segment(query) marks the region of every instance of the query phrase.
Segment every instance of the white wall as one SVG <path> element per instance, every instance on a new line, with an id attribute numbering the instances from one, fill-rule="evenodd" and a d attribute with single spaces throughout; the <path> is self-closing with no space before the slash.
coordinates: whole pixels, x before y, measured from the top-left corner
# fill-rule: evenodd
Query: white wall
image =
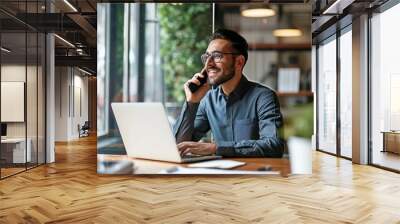
<path id="1" fill-rule="evenodd" d="M 45 122 L 44 111 L 44 92 L 45 94 L 43 78 L 44 76 L 41 66 L 36 67 L 31 65 L 25 66 L 25 64 L 18 64 L 3 64 L 1 67 L 1 81 L 8 82 L 24 82 L 26 86 L 26 107 L 25 102 L 22 109 L 24 114 L 26 111 L 26 120 L 22 122 L 7 122 L 7 138 L 24 138 L 25 134 L 29 140 L 31 150 L 32 160 L 34 163 L 38 157 L 40 163 L 44 163 L 44 159 L 45 141 L 44 136 L 45 132 L 44 128 Z M 1 108 L 2 112 L 6 111 L 12 114 L 12 111 L 7 111 L 13 109 L 8 107 L 9 108 Z M 7 97 L 6 95 L 1 97 Z"/>
<path id="2" fill-rule="evenodd" d="M 75 68 L 69 67 L 56 67 L 56 75 L 55 108 L 55 141 L 68 141 L 79 138 L 78 125 L 83 125 L 88 119 L 88 78 L 81 72 Z"/>
<path id="3" fill-rule="evenodd" d="M 69 90 L 70 78 L 68 74 L 68 67 L 56 67 L 55 70 L 55 141 L 68 141 L 68 124 L 69 110 L 68 112 L 69 105 L 68 100 L 69 102 L 69 96 L 68 94 Z"/>
<path id="4" fill-rule="evenodd" d="M 27 68 L 23 65 L 13 64 L 6 65 L 2 65 L 1 70 L 1 81 L 6 81 L 4 82 L 11 81 L 26 82 L 25 77 L 26 73 L 26 69 L 27 69 L 29 82 L 28 83 L 29 85 L 27 89 L 27 102 L 29 109 L 27 115 L 27 119 L 29 123 L 28 126 L 28 138 L 30 132 L 31 134 L 30 127 L 32 130 L 36 130 L 36 121 L 37 117 L 36 113 L 32 113 L 32 111 L 36 111 L 36 104 L 37 106 L 36 97 L 36 88 L 28 88 L 36 85 L 36 80 L 34 80 L 30 77 L 31 73 L 36 75 L 36 67 L 32 66 L 27 66 Z M 25 137 L 25 122 L 7 122 L 7 137 Z M 1 108 L 1 110 L 6 110 L 9 108 Z"/>

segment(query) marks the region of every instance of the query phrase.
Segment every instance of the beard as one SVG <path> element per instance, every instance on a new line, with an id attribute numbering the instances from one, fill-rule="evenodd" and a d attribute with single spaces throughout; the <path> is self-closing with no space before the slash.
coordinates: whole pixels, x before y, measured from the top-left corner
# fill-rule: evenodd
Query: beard
<path id="1" fill-rule="evenodd" d="M 209 76 L 208 81 L 208 82 L 210 85 L 217 86 L 222 84 L 230 80 L 234 77 L 235 72 L 233 67 L 234 66 L 230 67 L 228 71 L 227 71 L 221 75 L 211 79 Z M 214 67 L 213 67 L 213 69 L 218 69 Z"/>

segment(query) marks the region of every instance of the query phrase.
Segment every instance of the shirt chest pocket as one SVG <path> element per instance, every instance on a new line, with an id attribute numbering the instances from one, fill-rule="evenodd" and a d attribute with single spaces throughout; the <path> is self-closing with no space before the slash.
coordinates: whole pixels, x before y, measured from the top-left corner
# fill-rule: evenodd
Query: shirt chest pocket
<path id="1" fill-rule="evenodd" d="M 259 137 L 259 132 L 258 123 L 257 119 L 241 119 L 239 120 L 235 120 L 234 123 L 234 135 L 235 141 L 248 140 L 257 140 Z"/>

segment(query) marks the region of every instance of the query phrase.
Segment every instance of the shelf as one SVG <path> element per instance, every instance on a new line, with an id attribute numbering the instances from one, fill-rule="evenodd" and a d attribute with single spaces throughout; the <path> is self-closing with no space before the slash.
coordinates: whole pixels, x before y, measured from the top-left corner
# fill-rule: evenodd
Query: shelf
<path id="1" fill-rule="evenodd" d="M 299 92 L 277 92 L 277 96 L 280 97 L 299 97 L 303 96 L 307 97 L 311 97 L 313 96 L 313 92 L 309 91 L 301 91 Z"/>
<path id="2" fill-rule="evenodd" d="M 257 51 L 258 50 L 283 50 L 300 50 L 311 51 L 311 43 L 294 43 L 296 44 L 282 43 L 273 44 L 263 43 L 249 43 L 249 50 Z"/>

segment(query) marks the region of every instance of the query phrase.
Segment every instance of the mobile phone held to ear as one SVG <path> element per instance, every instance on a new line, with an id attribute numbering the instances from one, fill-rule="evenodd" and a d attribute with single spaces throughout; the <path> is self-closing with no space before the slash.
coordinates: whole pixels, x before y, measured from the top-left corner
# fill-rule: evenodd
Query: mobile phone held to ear
<path id="1" fill-rule="evenodd" d="M 196 92 L 201 86 L 207 82 L 207 80 L 208 76 L 206 71 L 207 70 L 203 69 L 202 73 L 204 77 L 203 78 L 199 77 L 196 78 L 200 81 L 200 85 L 196 85 L 195 83 L 189 83 L 189 88 L 192 93 Z"/>

